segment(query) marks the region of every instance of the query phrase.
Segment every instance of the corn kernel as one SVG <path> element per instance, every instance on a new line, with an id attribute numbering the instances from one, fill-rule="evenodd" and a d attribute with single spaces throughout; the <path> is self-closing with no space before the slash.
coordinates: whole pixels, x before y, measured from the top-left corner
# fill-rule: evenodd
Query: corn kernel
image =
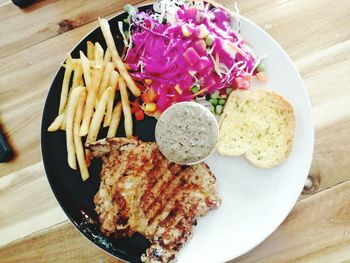
<path id="1" fill-rule="evenodd" d="M 205 38 L 209 35 L 209 31 L 205 25 L 203 24 L 202 24 L 198 26 L 197 29 L 199 31 L 198 36 L 200 38 Z"/>
<path id="2" fill-rule="evenodd" d="M 146 85 L 151 85 L 152 84 L 152 80 L 150 79 L 145 79 L 144 81 Z"/>
<path id="3" fill-rule="evenodd" d="M 188 25 L 184 24 L 181 26 L 181 28 L 182 32 L 185 37 L 187 37 L 191 36 L 193 31 Z"/>
<path id="4" fill-rule="evenodd" d="M 175 86 L 175 90 L 181 95 L 183 92 L 179 85 L 177 83 Z"/>
<path id="5" fill-rule="evenodd" d="M 156 107 L 156 104 L 154 103 L 146 103 L 145 107 L 145 111 L 150 112 L 151 112 L 155 111 Z"/>

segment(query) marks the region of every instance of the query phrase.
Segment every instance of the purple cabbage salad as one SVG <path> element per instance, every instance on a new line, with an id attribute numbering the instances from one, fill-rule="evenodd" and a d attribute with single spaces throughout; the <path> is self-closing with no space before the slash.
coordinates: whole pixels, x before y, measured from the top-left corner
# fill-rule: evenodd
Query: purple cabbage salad
<path id="1" fill-rule="evenodd" d="M 178 0 L 160 0 L 153 5 L 153 10 L 143 12 L 130 5 L 125 6 L 125 10 L 130 14 L 125 22 L 129 24 L 129 30 L 124 32 L 122 21 L 118 24 L 123 36 L 125 46 L 123 54 L 123 61 L 128 65 L 130 74 L 135 81 L 141 84 L 144 94 L 151 88 L 156 95 L 153 99 L 158 111 L 161 112 L 174 103 L 182 101 L 189 101 L 198 98 L 206 98 L 212 111 L 217 114 L 221 114 L 225 100 L 232 90 L 237 88 L 248 89 L 253 76 L 262 71 L 263 66 L 239 33 L 240 27 L 239 14 L 232 12 L 228 13 L 226 8 L 219 6 L 216 2 L 213 8 L 213 2 L 185 2 Z"/>

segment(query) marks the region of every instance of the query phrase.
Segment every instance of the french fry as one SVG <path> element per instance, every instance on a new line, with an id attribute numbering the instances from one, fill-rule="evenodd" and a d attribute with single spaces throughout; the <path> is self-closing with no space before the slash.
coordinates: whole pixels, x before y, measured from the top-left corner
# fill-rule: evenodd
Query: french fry
<path id="1" fill-rule="evenodd" d="M 89 92 L 91 85 L 92 80 L 91 77 L 91 73 L 89 61 L 88 59 L 82 51 L 80 51 L 80 58 L 82 66 L 84 80 L 87 88 Z"/>
<path id="2" fill-rule="evenodd" d="M 90 90 L 88 88 L 88 93 L 84 112 L 82 124 L 80 128 L 80 136 L 84 136 L 87 135 L 89 128 L 91 120 L 93 114 L 93 110 L 96 102 L 97 94 L 97 90 L 100 84 L 102 76 L 102 68 L 95 68 L 93 71 L 92 82 Z"/>
<path id="3" fill-rule="evenodd" d="M 129 74 L 122 60 L 119 55 L 115 45 L 115 43 L 110 30 L 110 27 L 107 20 L 103 18 L 98 18 L 99 23 L 104 37 L 108 48 L 120 74 L 124 79 L 130 90 L 133 94 L 133 95 L 137 97 L 141 95 L 141 92 Z"/>
<path id="4" fill-rule="evenodd" d="M 132 137 L 133 131 L 133 125 L 131 112 L 129 98 L 128 100 L 128 95 L 125 82 L 123 78 L 121 76 L 118 80 L 119 88 L 121 96 L 122 105 L 124 116 L 124 122 L 126 137 L 128 138 Z"/>
<path id="5" fill-rule="evenodd" d="M 110 61 L 106 66 L 104 71 L 100 87 L 99 88 L 98 94 L 98 98 L 100 98 L 106 89 L 109 83 L 110 77 L 113 70 L 113 65 Z"/>
<path id="6" fill-rule="evenodd" d="M 100 66 L 103 67 L 104 55 L 104 51 L 100 44 L 97 41 L 95 44 L 95 58 L 96 66 Z"/>
<path id="7" fill-rule="evenodd" d="M 130 70 L 131 69 L 129 65 L 126 63 L 124 63 L 125 68 L 128 70 Z M 117 68 L 117 63 L 114 61 L 112 61 L 114 68 L 118 69 Z M 73 61 L 74 63 L 74 58 Z"/>
<path id="8" fill-rule="evenodd" d="M 63 119 L 61 123 L 60 130 L 66 131 L 66 116 L 67 115 L 63 114 Z"/>
<path id="9" fill-rule="evenodd" d="M 96 141 L 98 134 L 102 121 L 106 108 L 108 99 L 112 91 L 112 87 L 108 87 L 105 91 L 101 97 L 101 98 L 98 104 L 95 112 L 92 118 L 88 134 L 86 141 L 86 143 L 90 143 Z"/>
<path id="10" fill-rule="evenodd" d="M 119 75 L 116 71 L 112 71 L 110 78 L 109 85 L 111 88 L 112 86 L 112 91 L 110 96 L 108 99 L 105 116 L 104 120 L 103 127 L 106 127 L 110 125 L 113 109 L 113 105 L 115 94 L 117 88 L 117 84 Z"/>
<path id="11" fill-rule="evenodd" d="M 84 89 L 83 87 L 79 86 L 72 91 L 71 98 L 69 101 L 66 114 L 66 139 L 67 149 L 68 159 L 68 163 L 71 168 L 75 170 L 77 169 L 76 162 L 75 149 L 73 135 L 73 123 L 74 117 L 79 99 L 80 96 Z"/>
<path id="12" fill-rule="evenodd" d="M 82 69 L 82 65 L 80 64 L 81 65 L 76 65 L 74 69 L 74 73 L 72 87 L 73 88 L 80 86 L 82 78 L 82 73 L 83 75 Z"/>
<path id="13" fill-rule="evenodd" d="M 68 99 L 66 107 L 65 108 L 62 113 L 63 115 L 63 119 L 60 126 L 60 129 L 65 131 L 66 129 L 66 115 L 67 105 L 68 105 L 70 100 L 71 100 L 72 96 L 71 97 L 72 92 L 75 88 L 72 87 L 69 91 L 68 94 Z M 80 86 L 82 86 L 81 84 Z"/>
<path id="14" fill-rule="evenodd" d="M 84 150 L 81 138 L 79 135 L 80 127 L 81 122 L 84 108 L 86 99 L 86 95 L 87 91 L 85 87 L 84 89 L 79 99 L 79 100 L 74 118 L 73 127 L 74 147 L 75 145 L 76 155 L 81 175 L 82 180 L 84 181 L 88 179 L 89 178 L 89 174 L 87 166 L 85 161 Z"/>
<path id="15" fill-rule="evenodd" d="M 121 102 L 118 102 L 113 111 L 111 120 L 107 135 L 107 137 L 115 137 L 117 132 L 118 127 L 120 122 L 122 110 L 122 106 Z"/>
<path id="16" fill-rule="evenodd" d="M 48 128 L 47 131 L 52 132 L 59 130 L 62 123 L 64 119 L 64 116 L 65 112 L 62 112 L 62 113 L 58 115 Z"/>
<path id="17" fill-rule="evenodd" d="M 104 59 L 104 63 L 105 65 L 110 62 L 111 62 L 111 54 L 108 48 L 107 48 L 105 52 Z"/>
<path id="18" fill-rule="evenodd" d="M 95 60 L 95 48 L 94 44 L 90 41 L 87 41 L 87 58 L 90 60 Z"/>
<path id="19" fill-rule="evenodd" d="M 111 74 L 108 86 L 115 87 L 115 90 L 119 89 L 118 88 L 118 79 L 120 75 L 119 74 L 116 70 L 113 70 L 111 73 Z"/>
<path id="20" fill-rule="evenodd" d="M 80 58 L 72 58 L 72 66 L 75 67 L 79 65 L 82 65 L 81 60 Z M 95 61 L 93 60 L 88 60 L 89 62 L 90 68 L 93 68 L 95 65 Z M 63 67 L 65 67 L 65 64 L 63 64 Z"/>
<path id="21" fill-rule="evenodd" d="M 59 115 L 63 111 L 66 105 L 67 101 L 68 94 L 69 88 L 69 84 L 71 76 L 73 69 L 71 61 L 71 57 L 72 56 L 68 55 L 66 61 L 66 67 L 63 81 L 62 86 L 60 98 L 59 111 Z"/>

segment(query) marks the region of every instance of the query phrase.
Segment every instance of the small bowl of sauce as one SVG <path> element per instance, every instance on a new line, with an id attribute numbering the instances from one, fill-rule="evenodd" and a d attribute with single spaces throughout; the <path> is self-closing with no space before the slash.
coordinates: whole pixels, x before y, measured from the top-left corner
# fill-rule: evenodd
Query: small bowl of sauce
<path id="1" fill-rule="evenodd" d="M 164 156 L 171 161 L 180 164 L 192 165 L 202 161 L 212 153 L 216 146 L 218 138 L 219 130 L 217 122 L 213 114 L 205 107 L 195 102 L 180 102 L 171 106 L 161 114 L 156 125 L 155 132 L 155 136 L 158 147 Z"/>

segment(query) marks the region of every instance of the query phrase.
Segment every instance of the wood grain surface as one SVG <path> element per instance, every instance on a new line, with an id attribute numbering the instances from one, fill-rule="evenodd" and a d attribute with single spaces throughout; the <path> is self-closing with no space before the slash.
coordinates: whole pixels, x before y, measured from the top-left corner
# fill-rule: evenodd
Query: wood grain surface
<path id="1" fill-rule="evenodd" d="M 140 1 L 49 0 L 39 1 L 26 9 L 19 9 L 9 1 L 0 0 L 0 119 L 1 127 L 16 153 L 15 157 L 10 163 L 0 163 L 0 262 L 119 262 L 85 239 L 70 223 L 55 199 L 47 181 L 41 160 L 40 145 L 40 126 L 44 102 L 53 77 L 62 61 L 79 40 L 96 26 L 98 16 L 110 16 L 119 11 L 125 3 L 139 3 Z M 279 42 L 295 63 L 304 81 L 311 100 L 315 124 L 315 146 L 312 167 L 302 196 L 286 220 L 271 236 L 255 249 L 232 262 L 350 262 L 350 122 L 350 73 L 350 1 L 338 0 L 277 0 L 238 0 L 238 4 L 243 15 L 260 26 Z M 233 1 L 225 0 L 221 2 L 233 9 Z"/>

